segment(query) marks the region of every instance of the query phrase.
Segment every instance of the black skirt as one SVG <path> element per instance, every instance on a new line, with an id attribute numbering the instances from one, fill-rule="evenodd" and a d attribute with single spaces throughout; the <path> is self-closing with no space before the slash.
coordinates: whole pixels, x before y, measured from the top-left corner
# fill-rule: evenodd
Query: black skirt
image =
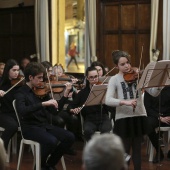
<path id="1" fill-rule="evenodd" d="M 143 116 L 139 116 L 137 117 L 132 117 L 124 118 L 116 120 L 113 130 L 113 132 L 123 138 L 130 138 L 139 137 L 144 135 L 147 134 L 148 130 L 148 124 L 147 117 Z"/>

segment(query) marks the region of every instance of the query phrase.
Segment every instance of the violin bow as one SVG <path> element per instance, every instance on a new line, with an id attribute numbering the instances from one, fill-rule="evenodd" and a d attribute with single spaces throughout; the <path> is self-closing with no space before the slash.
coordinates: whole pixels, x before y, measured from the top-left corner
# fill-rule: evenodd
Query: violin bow
<path id="1" fill-rule="evenodd" d="M 6 91 L 4 95 L 6 94 L 16 86 L 26 78 L 24 77 L 22 78 L 20 79 L 22 80 L 20 80 L 10 88 Z"/>
<path id="2" fill-rule="evenodd" d="M 51 95 L 52 99 L 54 99 L 54 96 L 52 90 L 51 84 L 48 71 L 47 72 L 47 68 L 46 67 L 46 72 L 49 84 Z"/>
<path id="3" fill-rule="evenodd" d="M 111 71 L 112 71 L 117 67 L 113 67 L 111 70 L 106 73 L 103 77 L 108 75 Z M 107 77 L 106 77 L 101 84 L 105 84 L 104 83 L 107 79 Z"/>
<path id="4" fill-rule="evenodd" d="M 139 83 L 139 75 L 141 68 L 141 63 L 143 56 L 143 46 L 145 45 L 142 45 L 141 54 L 139 66 L 139 67 L 138 71 L 139 69 L 138 73 L 137 84 Z"/>
<path id="5" fill-rule="evenodd" d="M 117 67 L 114 67 L 103 76 L 106 76 Z"/>
<path id="6" fill-rule="evenodd" d="M 141 66 L 141 62 L 143 55 L 143 44 L 142 46 L 141 53 L 139 66 L 138 71 L 137 77 L 138 75 L 137 80 L 137 86 L 139 82 L 139 75 Z M 133 99 L 136 99 L 137 95 L 137 89 L 136 91 L 135 98 Z M 133 112 L 135 112 L 135 106 L 133 109 Z"/>

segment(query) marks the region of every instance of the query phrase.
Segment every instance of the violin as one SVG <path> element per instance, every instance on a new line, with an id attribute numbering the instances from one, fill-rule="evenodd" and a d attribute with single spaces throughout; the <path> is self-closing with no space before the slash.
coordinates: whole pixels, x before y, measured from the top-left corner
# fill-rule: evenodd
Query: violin
<path id="1" fill-rule="evenodd" d="M 125 72 L 123 76 L 125 81 L 129 84 L 135 83 L 138 79 L 138 75 L 140 79 L 141 75 L 141 71 L 139 72 L 138 73 L 138 68 L 134 67 L 132 67 L 129 72 Z"/>
<path id="2" fill-rule="evenodd" d="M 33 87 L 33 89 L 32 89 L 36 96 L 40 97 L 41 98 L 45 97 L 45 96 L 51 92 L 50 89 L 50 85 L 48 83 L 42 82 L 40 83 L 39 83 L 37 87 Z M 51 84 L 52 92 L 56 93 L 56 92 L 60 93 L 65 87 L 65 85 L 63 84 Z M 56 90 L 59 89 L 58 91 Z"/>
<path id="3" fill-rule="evenodd" d="M 6 94 L 16 86 L 20 86 L 25 84 L 25 81 L 22 81 L 26 78 L 23 76 L 19 75 L 16 79 L 12 79 L 11 82 L 11 86 L 12 84 L 11 88 L 10 88 L 4 93 Z"/>
<path id="4" fill-rule="evenodd" d="M 15 79 L 12 79 L 11 82 L 12 87 L 13 85 L 17 84 L 17 86 L 21 86 L 25 84 L 25 81 L 22 80 L 24 80 L 24 76 L 22 75 L 17 75 L 19 76 Z"/>

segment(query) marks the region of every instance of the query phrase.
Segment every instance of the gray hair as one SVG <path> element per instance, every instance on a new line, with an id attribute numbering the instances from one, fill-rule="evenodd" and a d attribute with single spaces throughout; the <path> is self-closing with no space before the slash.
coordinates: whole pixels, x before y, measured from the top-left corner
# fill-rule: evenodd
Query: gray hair
<path id="1" fill-rule="evenodd" d="M 125 160 L 124 155 L 125 154 L 123 145 L 121 139 L 117 135 L 113 134 L 103 134 L 99 136 L 96 136 L 90 140 L 87 144 L 84 149 L 83 156 L 83 161 L 85 169 L 86 170 L 121 170 L 126 169 L 126 164 Z"/>

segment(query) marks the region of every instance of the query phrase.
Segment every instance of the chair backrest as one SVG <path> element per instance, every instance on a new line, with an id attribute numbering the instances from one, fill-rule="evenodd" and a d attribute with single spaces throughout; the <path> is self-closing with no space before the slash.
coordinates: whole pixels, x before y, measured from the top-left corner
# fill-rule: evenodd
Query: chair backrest
<path id="1" fill-rule="evenodd" d="M 22 129 L 21 126 L 20 121 L 17 110 L 16 109 L 16 100 L 13 100 L 13 107 L 15 111 L 16 116 L 19 124 L 20 130 L 21 128 L 21 134 L 23 139 Z"/>

